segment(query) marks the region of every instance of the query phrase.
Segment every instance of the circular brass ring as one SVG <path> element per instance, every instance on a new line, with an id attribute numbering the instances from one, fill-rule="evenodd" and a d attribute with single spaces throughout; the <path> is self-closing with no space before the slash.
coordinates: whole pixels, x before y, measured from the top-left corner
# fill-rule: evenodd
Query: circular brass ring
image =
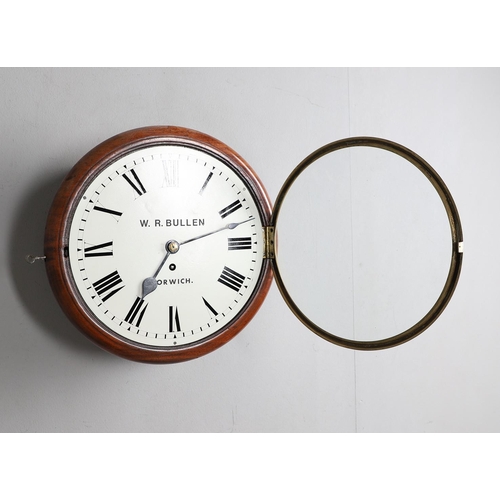
<path id="1" fill-rule="evenodd" d="M 326 154 L 342 149 L 353 147 L 372 147 L 387 150 L 404 158 L 420 170 L 432 184 L 438 193 L 444 205 L 450 225 L 452 240 L 452 254 L 449 272 L 443 289 L 436 302 L 426 315 L 412 327 L 399 334 L 383 339 L 372 341 L 362 341 L 347 339 L 333 334 L 323 329 L 310 320 L 295 303 L 286 289 L 280 273 L 277 258 L 272 259 L 273 272 L 278 287 L 285 301 L 292 311 L 305 326 L 325 340 L 343 347 L 359 350 L 377 350 L 393 347 L 409 341 L 424 331 L 436 320 L 446 307 L 453 294 L 459 279 L 463 255 L 463 242 L 462 229 L 457 208 L 447 186 L 433 168 L 419 156 L 405 147 L 393 142 L 383 139 L 371 137 L 354 137 L 332 142 L 318 149 L 302 161 L 292 172 L 283 185 L 278 195 L 272 216 L 271 225 L 278 232 L 277 223 L 284 198 L 294 182 L 303 171 L 314 162 Z"/>

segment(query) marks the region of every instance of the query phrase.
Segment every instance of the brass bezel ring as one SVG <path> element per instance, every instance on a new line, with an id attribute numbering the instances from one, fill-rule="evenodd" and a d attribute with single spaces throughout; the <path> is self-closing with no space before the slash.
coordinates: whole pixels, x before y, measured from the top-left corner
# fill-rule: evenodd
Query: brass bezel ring
<path id="1" fill-rule="evenodd" d="M 333 334 L 323 329 L 310 320 L 300 309 L 292 299 L 284 284 L 279 268 L 276 256 L 272 261 L 273 272 L 279 290 L 288 306 L 301 322 L 317 335 L 330 342 L 340 346 L 357 350 L 378 350 L 393 347 L 409 341 L 423 332 L 437 319 L 446 307 L 452 296 L 459 280 L 463 256 L 463 239 L 461 223 L 456 205 L 447 187 L 439 175 L 426 161 L 409 149 L 396 143 L 384 139 L 372 137 L 354 137 L 332 142 L 318 149 L 302 161 L 292 172 L 283 185 L 276 200 L 271 221 L 271 225 L 278 234 L 278 218 L 285 197 L 292 185 L 302 172 L 315 161 L 327 154 L 341 149 L 362 146 L 383 149 L 403 157 L 420 170 L 432 184 L 438 193 L 444 205 L 450 225 L 452 240 L 452 254 L 449 272 L 443 289 L 436 302 L 426 315 L 412 327 L 399 334 L 383 339 L 372 341 L 367 341 L 347 339 Z"/>

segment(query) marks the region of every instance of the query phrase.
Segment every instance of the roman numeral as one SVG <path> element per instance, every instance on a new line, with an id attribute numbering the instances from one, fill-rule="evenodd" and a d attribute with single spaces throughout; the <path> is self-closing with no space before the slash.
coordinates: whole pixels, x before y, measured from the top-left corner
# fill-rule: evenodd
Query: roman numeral
<path id="1" fill-rule="evenodd" d="M 213 316 L 217 316 L 218 314 L 218 313 L 210 303 L 203 297 L 202 298 L 202 299 L 205 305 L 212 314 Z"/>
<path id="2" fill-rule="evenodd" d="M 213 172 L 210 172 L 202 187 L 199 192 L 200 195 L 202 195 L 208 184 L 213 175 Z"/>
<path id="3" fill-rule="evenodd" d="M 93 257 L 112 256 L 113 254 L 112 245 L 112 241 L 105 243 L 85 248 L 84 251 L 84 257 Z"/>
<path id="4" fill-rule="evenodd" d="M 164 186 L 169 187 L 179 187 L 179 160 L 163 160 L 164 182 Z"/>
<path id="5" fill-rule="evenodd" d="M 243 284 L 245 277 L 233 270 L 225 266 L 218 281 L 228 287 L 238 292 Z"/>
<path id="6" fill-rule="evenodd" d="M 122 212 L 120 212 L 106 208 L 99 206 L 95 205 L 97 206 L 94 206 L 94 210 L 112 215 L 120 217 L 122 214 Z"/>
<path id="7" fill-rule="evenodd" d="M 132 174 L 133 178 L 133 179 L 129 178 L 124 172 L 123 177 L 129 184 L 137 193 L 140 196 L 146 193 L 146 191 L 142 183 L 134 170 L 130 170 L 130 174 Z"/>
<path id="8" fill-rule="evenodd" d="M 140 325 L 148 305 L 143 299 L 137 297 L 125 318 L 125 321 L 137 327 L 141 326 Z"/>
<path id="9" fill-rule="evenodd" d="M 242 207 L 241 201 L 237 200 L 236 201 L 219 211 L 221 218 L 225 218 L 226 217 L 237 210 Z"/>
<path id="10" fill-rule="evenodd" d="M 115 271 L 104 277 L 92 284 L 95 290 L 103 302 L 107 300 L 119 291 L 125 286 L 118 286 L 123 282 L 119 275 L 117 271 Z"/>
<path id="11" fill-rule="evenodd" d="M 174 306 L 169 306 L 169 331 L 170 333 L 174 332 L 178 332 L 182 330 L 181 329 L 178 310 L 176 306 L 174 309 Z"/>
<path id="12" fill-rule="evenodd" d="M 228 250 L 242 250 L 251 249 L 251 237 L 241 237 L 237 238 L 228 238 Z"/>

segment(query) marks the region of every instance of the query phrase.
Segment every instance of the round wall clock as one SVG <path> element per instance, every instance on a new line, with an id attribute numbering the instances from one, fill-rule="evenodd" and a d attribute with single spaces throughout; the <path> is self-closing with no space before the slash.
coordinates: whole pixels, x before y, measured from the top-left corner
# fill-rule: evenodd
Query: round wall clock
<path id="1" fill-rule="evenodd" d="M 251 167 L 235 151 L 216 139 L 199 132 L 183 128 L 157 126 L 132 130 L 108 139 L 87 153 L 68 174 L 55 197 L 48 216 L 45 234 L 45 263 L 50 284 L 62 309 L 80 330 L 99 346 L 112 353 L 131 360 L 152 363 L 180 362 L 202 356 L 225 344 L 244 328 L 256 313 L 266 296 L 274 276 L 285 301 L 300 320 L 315 333 L 337 345 L 357 349 L 382 349 L 406 342 L 426 329 L 439 315 L 450 300 L 459 277 L 462 254 L 462 235 L 457 209 L 444 183 L 426 162 L 406 148 L 382 139 L 357 138 L 334 142 L 320 149 L 307 158 L 293 171 L 280 192 L 273 212 L 266 190 Z M 377 341 L 355 341 L 324 331 L 301 312 L 286 289 L 275 254 L 275 235 L 282 201 L 290 187 L 303 170 L 317 159 L 335 150 L 361 145 L 385 149 L 406 158 L 428 177 L 443 201 L 450 221 L 453 251 L 448 279 L 435 305 L 421 321 L 401 334 Z"/>

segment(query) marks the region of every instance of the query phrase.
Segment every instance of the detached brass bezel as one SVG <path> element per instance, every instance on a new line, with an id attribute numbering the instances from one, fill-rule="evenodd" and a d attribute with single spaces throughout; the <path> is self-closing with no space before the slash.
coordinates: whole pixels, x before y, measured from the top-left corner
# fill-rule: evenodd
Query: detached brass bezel
<path id="1" fill-rule="evenodd" d="M 291 173 L 281 188 L 275 203 L 270 225 L 278 238 L 278 230 L 277 226 L 280 212 L 285 196 L 293 184 L 302 172 L 315 161 L 327 154 L 341 149 L 353 147 L 372 147 L 387 150 L 404 158 L 416 167 L 427 177 L 438 193 L 444 205 L 449 220 L 452 239 L 452 254 L 449 272 L 443 290 L 434 305 L 426 315 L 413 326 L 400 334 L 383 339 L 372 341 L 360 341 L 348 339 L 335 335 L 323 329 L 310 320 L 300 309 L 293 300 L 287 290 L 282 278 L 276 256 L 270 256 L 274 276 L 279 290 L 288 306 L 303 324 L 325 340 L 343 347 L 359 350 L 378 350 L 393 347 L 409 341 L 424 331 L 436 320 L 446 307 L 453 294 L 459 279 L 463 255 L 463 242 L 462 229 L 457 208 L 447 186 L 433 168 L 419 156 L 405 147 L 393 142 L 383 139 L 371 137 L 354 137 L 333 142 L 318 149 L 302 161 Z"/>

